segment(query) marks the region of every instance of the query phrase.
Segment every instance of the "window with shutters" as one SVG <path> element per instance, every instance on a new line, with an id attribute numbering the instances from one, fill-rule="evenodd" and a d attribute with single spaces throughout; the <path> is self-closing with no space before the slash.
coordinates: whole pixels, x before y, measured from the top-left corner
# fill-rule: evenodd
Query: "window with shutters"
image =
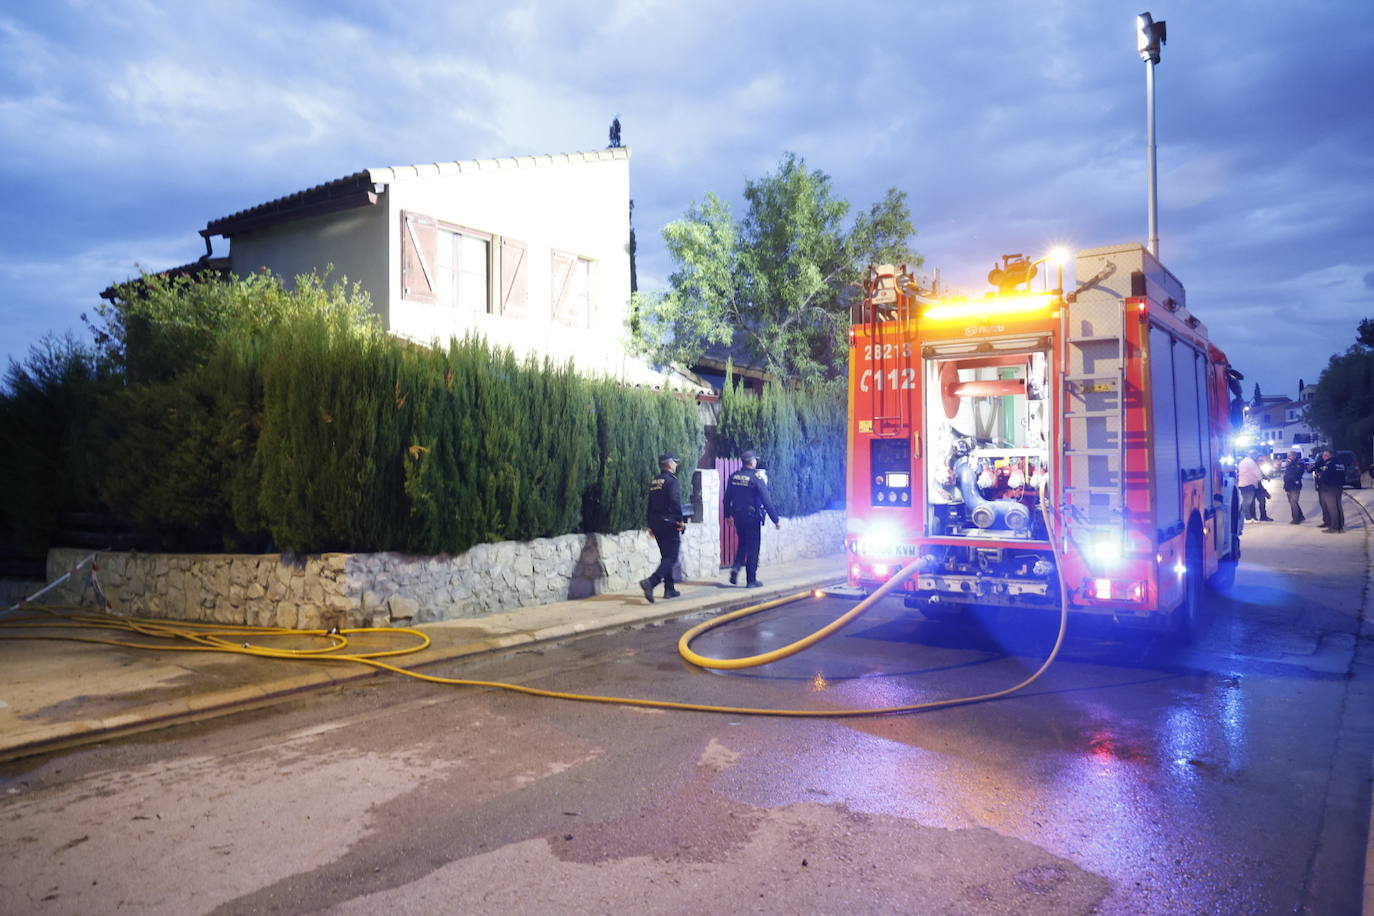
<path id="1" fill-rule="evenodd" d="M 438 305 L 451 308 L 482 312 L 489 312 L 491 303 L 491 257 L 492 237 L 486 234 L 441 224 L 438 228 L 435 274 L 435 298 Z"/>
<path id="2" fill-rule="evenodd" d="M 401 299 L 424 304 L 435 304 L 435 296 L 437 241 L 437 224 L 434 218 L 410 211 L 403 211 L 401 215 Z"/>
<path id="3" fill-rule="evenodd" d="M 522 319 L 528 316 L 527 246 L 524 242 L 444 222 L 413 211 L 402 211 L 401 272 L 402 298 L 409 301 L 472 312 L 496 313 L 505 317 Z"/>
<path id="4" fill-rule="evenodd" d="M 591 304 L 590 299 L 591 277 L 591 260 L 576 255 L 554 250 L 552 258 L 552 286 L 553 322 L 568 326 L 585 328 L 590 327 Z"/>
<path id="5" fill-rule="evenodd" d="M 527 249 L 525 243 L 510 238 L 502 237 L 500 241 L 500 271 L 501 275 L 500 312 L 504 317 L 525 319 L 528 314 L 528 292 L 526 255 Z"/>

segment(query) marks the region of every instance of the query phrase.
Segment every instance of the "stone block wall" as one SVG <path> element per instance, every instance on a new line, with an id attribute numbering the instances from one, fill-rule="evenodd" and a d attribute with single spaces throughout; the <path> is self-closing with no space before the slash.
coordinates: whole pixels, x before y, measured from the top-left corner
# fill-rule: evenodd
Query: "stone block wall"
<path id="1" fill-rule="evenodd" d="M 657 545 L 644 528 L 612 535 L 574 534 L 528 542 L 483 543 L 458 556 L 412 556 L 395 553 L 291 555 L 267 555 L 99 553 L 97 581 L 116 614 L 218 623 L 310 629 L 394 625 L 455 619 L 630 590 L 658 565 Z M 827 512 L 783 521 L 781 531 L 766 527 L 762 547 L 762 564 L 833 554 L 843 549 L 843 512 Z M 711 511 L 702 523 L 688 524 L 679 561 L 684 581 L 720 578 L 720 527 Z M 96 596 L 85 570 L 74 581 L 49 594 L 53 603 L 90 603 Z M 90 551 L 62 548 L 49 552 L 49 582 L 74 566 Z M 708 470 L 698 485 L 704 507 L 718 505 L 718 477 Z"/>

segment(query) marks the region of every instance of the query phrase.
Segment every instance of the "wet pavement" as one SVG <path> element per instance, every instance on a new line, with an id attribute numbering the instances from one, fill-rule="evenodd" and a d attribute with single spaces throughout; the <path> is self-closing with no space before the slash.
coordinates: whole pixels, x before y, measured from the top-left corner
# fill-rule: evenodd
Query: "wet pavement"
<path id="1" fill-rule="evenodd" d="M 1304 899 L 1350 902 L 1349 888 L 1322 888 L 1329 875 L 1360 873 L 1369 813 L 1371 640 L 1367 618 L 1368 522 L 1355 510 L 1346 515 L 1352 529 L 1340 537 L 1277 522 L 1252 526 L 1236 586 L 1211 601 L 1215 616 L 1194 647 L 1074 630 L 1056 668 L 1013 700 L 970 707 L 956 716 L 852 720 L 779 730 L 734 721 L 701 727 L 701 761 L 717 775 L 708 798 L 722 817 L 758 821 L 738 839 L 745 861 L 796 834 L 884 836 L 960 862 L 974 855 L 1016 862 L 1015 878 L 1005 890 L 991 872 L 951 894 L 1015 893 L 1022 902 L 1107 899 L 1106 912 L 1269 912 L 1281 888 L 1304 887 Z M 758 705 L 885 706 L 1006 686 L 1025 675 L 1049 647 L 1053 621 L 1018 628 L 994 619 L 935 623 L 892 609 L 863 619 L 835 643 L 756 671 L 682 675 L 687 668 L 671 646 L 689 620 L 567 645 L 581 652 L 569 689 L 623 688 L 625 693 L 706 702 L 739 702 L 742 684 Z M 226 656 L 174 657 L 72 644 L 71 654 L 40 664 L 35 647 L 0 643 L 0 736 L 43 727 L 86 729 L 84 741 L 295 697 L 315 688 L 378 675 L 323 665 Z M 702 581 L 677 602 L 648 606 L 639 595 L 612 596 L 553 609 L 527 609 L 529 617 L 425 626 L 437 642 L 430 657 L 402 660 L 439 673 L 477 664 L 491 678 L 541 679 L 542 652 L 508 664 L 492 651 L 645 624 L 764 597 Z M 836 607 L 807 601 L 704 636 L 694 646 L 705 654 L 738 655 L 769 648 L 833 618 Z M 618 833 L 645 816 L 632 808 L 594 830 L 580 824 L 577 843 L 540 866 L 557 869 L 675 840 Z M 542 861 L 543 845 L 473 855 L 423 879 L 456 892 L 481 868 Z M 770 575 L 773 595 L 840 578 L 843 558 L 837 557 Z M 607 715 L 554 703 L 568 722 L 598 722 L 612 745 L 627 712 Z M 659 803 L 662 830 L 693 812 L 676 809 L 670 793 Z M 356 911 L 391 903 L 395 892 L 380 889 L 355 899 Z M 83 737 L 51 732 L 35 745 L 30 730 L 29 753 Z M 319 889 L 330 887 L 339 866 L 320 863 Z M 843 854 L 882 859 L 881 851 L 861 845 Z M 511 702 L 505 729 L 519 729 Z"/>
<path id="2" fill-rule="evenodd" d="M 32 638 L 43 635 L 72 635 L 72 631 L 53 629 L 0 632 L 0 636 L 24 635 L 27 639 L 0 638 L 0 761 L 145 730 L 189 722 L 272 702 L 300 693 L 364 679 L 398 676 L 345 661 L 284 660 L 213 652 L 161 651 Z M 729 586 L 723 579 L 680 582 L 681 597 L 650 604 L 638 590 L 414 627 L 431 639 L 429 648 L 387 661 L 424 672 L 441 663 L 589 633 L 644 624 L 697 611 L 741 607 L 844 580 L 843 555 L 775 564 L 760 571 L 766 585 L 756 590 Z M 309 648 L 319 643 L 289 639 L 275 643 L 284 648 Z M 407 645 L 408 638 L 387 638 L 385 646 Z M 368 648 L 366 636 L 353 639 L 358 648 Z M 120 641 L 131 637 L 118 633 L 105 635 Z"/>

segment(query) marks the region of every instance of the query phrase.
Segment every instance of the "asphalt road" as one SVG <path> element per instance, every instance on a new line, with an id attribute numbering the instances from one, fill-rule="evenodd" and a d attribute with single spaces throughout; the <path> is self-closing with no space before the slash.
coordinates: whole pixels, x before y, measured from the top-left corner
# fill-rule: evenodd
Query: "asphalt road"
<path id="1" fill-rule="evenodd" d="M 386 679 L 196 726 L 179 728 L 0 767 L 0 913 L 609 913 L 1265 913 L 1360 913 L 1374 728 L 1370 640 L 1359 636 L 1367 577 L 1366 528 L 1336 536 L 1274 523 L 1252 526 L 1234 591 L 1209 597 L 1210 622 L 1193 648 L 1078 626 L 1046 677 L 1010 699 L 914 715 L 804 721 L 584 704 Z M 986 692 L 1020 681 L 1049 649 L 1056 621 L 988 618 L 934 624 L 892 602 L 806 654 L 752 671 L 724 674 L 694 670 L 676 656 L 676 637 L 698 617 L 488 659 L 444 672 L 573 691 L 764 707 L 874 707 Z M 805 602 L 774 611 L 698 641 L 706 654 L 749 654 L 799 637 L 843 609 L 834 602 Z"/>

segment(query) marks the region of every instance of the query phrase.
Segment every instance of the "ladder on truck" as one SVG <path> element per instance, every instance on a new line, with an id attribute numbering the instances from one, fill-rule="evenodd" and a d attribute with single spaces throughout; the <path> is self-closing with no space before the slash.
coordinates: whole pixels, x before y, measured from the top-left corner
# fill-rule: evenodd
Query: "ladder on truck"
<path id="1" fill-rule="evenodd" d="M 1059 440 L 1062 450 L 1063 534 L 1081 550 L 1092 550 L 1099 544 L 1115 542 L 1117 550 L 1125 552 L 1126 445 L 1125 440 L 1125 308 L 1117 297 L 1092 296 L 1065 303 L 1062 313 L 1063 364 Z"/>

